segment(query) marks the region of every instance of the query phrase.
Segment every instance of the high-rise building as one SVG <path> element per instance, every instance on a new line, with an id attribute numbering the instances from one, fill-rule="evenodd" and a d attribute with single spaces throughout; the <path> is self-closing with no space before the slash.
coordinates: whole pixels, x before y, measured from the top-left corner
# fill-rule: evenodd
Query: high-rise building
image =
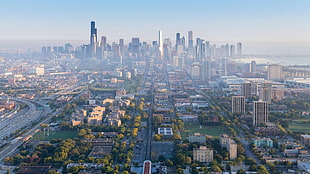
<path id="1" fill-rule="evenodd" d="M 265 81 L 260 84 L 259 95 L 259 99 L 261 99 L 263 101 L 267 101 L 269 103 L 271 102 L 272 94 L 272 83 L 269 81 Z"/>
<path id="2" fill-rule="evenodd" d="M 230 57 L 234 57 L 235 55 L 235 45 L 230 45 Z"/>
<path id="3" fill-rule="evenodd" d="M 140 54 L 140 39 L 138 38 L 132 38 L 132 44 L 131 42 L 132 46 L 132 53 L 133 57 L 138 58 L 139 58 Z"/>
<path id="4" fill-rule="evenodd" d="M 163 40 L 162 31 L 160 30 L 158 34 L 160 34 L 157 36 L 159 36 L 158 40 L 158 44 L 159 48 L 160 58 L 164 57 L 163 56 Z"/>
<path id="5" fill-rule="evenodd" d="M 243 82 L 241 85 L 241 95 L 245 97 L 247 99 L 253 98 L 252 97 L 257 95 L 257 83 L 253 82 L 246 81 L 248 82 Z"/>
<path id="6" fill-rule="evenodd" d="M 253 126 L 261 126 L 267 123 L 268 121 L 268 103 L 266 101 L 262 101 L 261 100 L 257 101 L 254 101 L 253 112 Z"/>
<path id="7" fill-rule="evenodd" d="M 238 56 L 242 55 L 242 43 L 238 42 L 240 43 L 237 43 L 237 55 L 240 55 Z"/>
<path id="8" fill-rule="evenodd" d="M 205 60 L 206 56 L 206 48 L 207 44 L 206 43 L 203 39 L 197 38 L 196 41 L 195 54 L 196 52 L 196 62 L 202 62 L 200 61 Z"/>
<path id="9" fill-rule="evenodd" d="M 252 62 L 251 60 L 250 68 L 250 72 L 256 72 L 256 62 L 254 59 Z"/>
<path id="10" fill-rule="evenodd" d="M 230 53 L 230 47 L 228 43 L 225 45 L 225 49 L 224 53 L 226 57 L 228 57 Z"/>
<path id="11" fill-rule="evenodd" d="M 237 146 L 236 142 L 227 135 L 226 134 L 222 134 L 220 140 L 220 142 L 221 146 L 226 148 L 230 155 L 230 159 L 236 159 L 237 157 Z"/>
<path id="12" fill-rule="evenodd" d="M 188 50 L 189 54 L 191 54 L 192 56 L 194 47 L 193 43 L 194 45 L 193 35 L 193 31 L 189 31 L 188 34 Z"/>
<path id="13" fill-rule="evenodd" d="M 101 37 L 100 47 L 101 47 L 103 51 L 107 51 L 107 38 L 104 36 Z"/>
<path id="14" fill-rule="evenodd" d="M 185 40 L 186 40 L 184 36 L 181 38 L 181 40 L 180 44 L 184 46 L 185 46 Z"/>
<path id="15" fill-rule="evenodd" d="M 232 99 L 232 113 L 236 113 L 243 114 L 245 113 L 245 97 L 243 96 L 233 96 Z"/>
<path id="16" fill-rule="evenodd" d="M 120 49 L 120 45 L 116 44 L 114 46 L 114 55 L 115 61 L 120 63 L 121 64 L 122 64 L 121 53 Z"/>
<path id="17" fill-rule="evenodd" d="M 171 44 L 172 46 L 170 39 L 166 39 L 164 40 L 163 49 L 163 56 L 164 60 L 169 61 L 173 60 L 171 58 L 171 46 L 172 48 Z"/>
<path id="18" fill-rule="evenodd" d="M 282 67 L 281 65 L 277 65 L 273 64 L 275 65 L 269 65 L 268 68 L 268 80 L 282 80 L 283 75 L 282 74 Z"/>
<path id="19" fill-rule="evenodd" d="M 176 33 L 176 45 L 181 45 L 181 38 L 180 33 Z"/>
<path id="20" fill-rule="evenodd" d="M 97 41 L 97 28 L 95 28 L 95 22 L 93 21 L 91 21 L 90 34 L 90 57 L 95 57 L 96 53 Z"/>
<path id="21" fill-rule="evenodd" d="M 119 39 L 119 43 L 121 54 L 123 54 L 124 50 L 124 39 Z"/>
<path id="22" fill-rule="evenodd" d="M 201 75 L 201 66 L 198 62 L 194 62 L 191 66 L 191 76 L 194 77 L 200 77 Z"/>

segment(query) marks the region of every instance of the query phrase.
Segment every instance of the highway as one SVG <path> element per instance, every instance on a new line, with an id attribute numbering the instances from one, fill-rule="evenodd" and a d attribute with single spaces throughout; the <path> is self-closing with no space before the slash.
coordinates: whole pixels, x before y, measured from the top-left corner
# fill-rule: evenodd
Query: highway
<path id="1" fill-rule="evenodd" d="M 29 127 L 29 128 L 26 133 L 12 140 L 9 145 L 6 146 L 0 153 L 0 160 L 2 161 L 4 158 L 13 154 L 17 148 L 30 138 L 36 133 L 40 130 L 41 124 L 46 124 L 50 123 L 51 119 L 54 115 L 59 114 L 58 112 L 54 112 L 44 102 L 40 102 L 28 101 L 24 99 L 16 98 L 12 98 L 12 100 L 27 104 L 29 108 L 27 112 L 23 114 L 24 111 L 16 113 L 17 115 L 11 116 L 9 121 L 8 122 L 10 126 L 5 126 L 4 130 L 0 130 L 0 135 L 5 135 L 10 134 L 4 131 L 8 131 L 13 132 L 21 128 L 25 127 Z M 66 92 L 72 91 L 79 87 L 77 86 L 79 85 L 74 85 L 74 87 L 70 87 L 70 90 L 66 90 Z M 32 122 L 36 122 L 34 121 L 39 121 L 39 123 L 32 127 Z M 36 105 L 40 105 L 43 109 L 42 110 L 38 110 L 36 106 Z M 61 109 L 65 107 L 67 105 L 63 105 L 59 110 L 60 113 Z M 75 97 L 75 98 L 79 97 L 79 95 Z M 11 126 L 12 123 L 15 126 Z M 73 101 L 72 99 L 69 103 Z M 11 120 L 12 117 L 15 119 L 13 120 L 12 118 Z M 51 116 L 47 115 L 51 114 Z M 0 125 L 2 124 L 1 122 Z"/>
<path id="2" fill-rule="evenodd" d="M 11 98 L 11 100 L 17 101 L 17 102 L 26 104 L 28 108 L 26 108 L 16 113 L 9 114 L 1 117 L 0 128 L 0 139 L 2 139 L 9 138 L 11 134 L 15 132 L 16 131 L 28 126 L 31 126 L 32 122 L 34 122 L 40 119 L 40 115 L 42 111 L 38 111 L 36 108 L 35 104 L 26 100 L 18 98 Z"/>

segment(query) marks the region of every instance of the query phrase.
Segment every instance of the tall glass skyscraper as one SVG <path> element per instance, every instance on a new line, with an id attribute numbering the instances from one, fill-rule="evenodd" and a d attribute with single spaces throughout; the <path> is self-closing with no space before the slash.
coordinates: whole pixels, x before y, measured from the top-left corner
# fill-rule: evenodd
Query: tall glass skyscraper
<path id="1" fill-rule="evenodd" d="M 95 57 L 96 53 L 97 41 L 97 28 L 95 28 L 95 22 L 93 21 L 91 21 L 90 36 L 90 57 Z"/>

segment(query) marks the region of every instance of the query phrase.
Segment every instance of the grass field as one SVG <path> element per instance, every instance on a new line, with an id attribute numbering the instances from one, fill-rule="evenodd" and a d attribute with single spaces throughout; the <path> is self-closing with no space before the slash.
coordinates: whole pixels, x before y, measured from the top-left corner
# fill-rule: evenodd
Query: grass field
<path id="1" fill-rule="evenodd" d="M 310 123 L 310 119 L 296 119 L 294 120 L 291 121 L 297 123 L 301 124 L 305 124 Z"/>
<path id="2" fill-rule="evenodd" d="M 289 122 L 289 130 L 291 130 L 295 132 L 301 132 L 310 133 L 310 119 L 295 119 L 297 120 L 293 120 Z"/>
<path id="3" fill-rule="evenodd" d="M 211 138 L 219 138 L 219 135 L 222 134 L 226 133 L 226 132 L 223 126 L 201 126 L 197 123 L 198 124 L 185 124 L 184 129 L 181 133 L 181 135 L 183 139 L 187 137 L 188 137 L 188 135 L 195 133 L 200 133 L 205 135 L 209 135 L 213 137 Z"/>
<path id="4" fill-rule="evenodd" d="M 76 137 L 77 136 L 77 132 L 73 131 L 60 131 L 58 132 L 50 132 L 50 135 L 45 137 L 44 138 L 44 134 L 43 132 L 39 132 L 33 136 L 33 139 L 36 140 L 49 140 L 56 139 L 60 138 L 65 139 L 71 138 L 72 139 Z"/>

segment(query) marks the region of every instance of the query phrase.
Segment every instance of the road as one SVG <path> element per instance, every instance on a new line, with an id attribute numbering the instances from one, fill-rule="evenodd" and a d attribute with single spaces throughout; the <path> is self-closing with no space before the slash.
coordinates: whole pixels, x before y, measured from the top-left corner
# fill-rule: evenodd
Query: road
<path id="1" fill-rule="evenodd" d="M 35 134 L 40 127 L 42 125 L 38 124 L 37 125 L 31 128 L 28 132 L 23 135 L 12 140 L 10 144 L 3 149 L 0 153 L 0 160 L 2 160 L 6 157 L 11 155 L 15 150 L 33 135 Z M 51 111 L 49 107 L 45 106 L 44 108 L 43 106 L 43 112 L 38 110 L 33 111 L 30 113 L 32 113 L 34 118 L 39 118 L 46 117 Z M 41 121 L 41 124 L 46 123 L 47 123 L 50 121 L 51 117 L 47 117 Z M 25 124 L 20 121 L 22 125 L 26 125 Z M 28 121 L 26 122 L 28 122 L 27 124 L 30 122 Z M 20 100 L 22 99 L 17 99 Z"/>
<path id="2" fill-rule="evenodd" d="M 17 101 L 17 102 L 26 104 L 28 108 L 26 108 L 16 113 L 11 114 L 1 117 L 0 128 L 0 139 L 9 138 L 12 133 L 25 127 L 31 126 L 32 123 L 40 119 L 40 115 L 42 111 L 37 109 L 34 103 L 31 102 L 24 99 L 16 98 L 11 98 L 11 100 Z"/>
<path id="3" fill-rule="evenodd" d="M 15 120 L 14 124 L 19 125 L 16 127 L 22 127 L 26 126 L 29 127 L 29 128 L 26 133 L 12 140 L 10 144 L 3 149 L 0 153 L 0 160 L 2 161 L 4 158 L 13 154 L 17 148 L 39 131 L 41 127 L 41 124 L 46 124 L 50 123 L 52 117 L 55 115 L 59 114 L 60 111 L 67 105 L 63 105 L 61 108 L 60 107 L 58 112 L 53 112 L 53 110 L 43 102 L 39 102 L 29 101 L 23 99 L 17 98 L 12 98 L 13 100 L 24 103 L 28 105 L 29 109 L 26 114 L 20 116 Z M 77 88 L 79 88 L 78 84 L 73 86 L 75 87 L 70 87 L 70 90 L 65 90 L 68 92 L 73 91 Z M 34 121 L 39 121 L 39 123 L 32 127 L 31 128 L 33 120 Z M 43 108 L 42 110 L 38 110 L 36 106 L 37 104 Z M 73 100 L 69 101 L 69 103 L 70 103 L 79 96 L 78 94 Z M 49 116 L 47 115 L 52 114 Z"/>

